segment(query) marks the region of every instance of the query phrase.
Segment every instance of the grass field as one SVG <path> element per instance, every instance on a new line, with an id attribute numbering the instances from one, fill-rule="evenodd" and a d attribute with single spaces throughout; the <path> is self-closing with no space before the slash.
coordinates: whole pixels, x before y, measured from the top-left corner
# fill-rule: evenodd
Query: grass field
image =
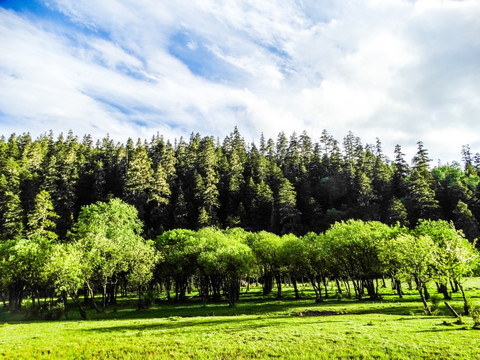
<path id="1" fill-rule="evenodd" d="M 463 317 L 460 322 L 452 317 L 442 302 L 438 316 L 423 316 L 423 307 L 415 291 L 411 291 L 400 301 L 390 288 L 383 289 L 382 301 L 354 300 L 331 298 L 320 304 L 315 304 L 311 293 L 305 287 L 302 300 L 293 300 L 293 290 L 287 288 L 282 300 L 261 296 L 259 288 L 242 295 L 235 308 L 229 308 L 226 302 L 203 306 L 200 301 L 192 299 L 182 305 L 163 301 L 148 310 L 135 311 L 135 299 L 122 299 L 116 308 L 108 308 L 106 313 L 100 314 L 89 311 L 89 321 L 80 321 L 75 309 L 71 309 L 72 321 L 22 321 L 23 313 L 11 314 L 5 311 L 0 312 L 0 358 L 15 358 L 53 359 L 57 358 L 148 359 L 160 358 L 173 359 L 204 359 L 285 358 L 295 359 L 346 358 L 417 358 L 474 359 L 480 357 L 480 331 L 474 329 L 471 317 Z M 469 279 L 465 285 L 473 302 L 480 304 L 480 279 Z M 448 302 L 460 312 L 463 307 L 460 294 L 454 294 L 453 300 Z"/>

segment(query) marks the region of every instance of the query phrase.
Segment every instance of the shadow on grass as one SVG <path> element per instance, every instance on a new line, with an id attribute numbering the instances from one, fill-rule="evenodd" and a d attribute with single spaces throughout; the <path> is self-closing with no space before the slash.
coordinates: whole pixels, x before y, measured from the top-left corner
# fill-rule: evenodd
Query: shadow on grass
<path id="1" fill-rule="evenodd" d="M 89 320 L 106 320 L 163 319 L 173 317 L 179 317 L 186 318 L 214 316 L 236 316 L 240 315 L 267 316 L 276 318 L 308 310 L 325 311 L 331 311 L 343 314 L 367 315 L 371 314 L 405 316 L 409 317 L 413 314 L 422 316 L 423 306 L 416 291 L 405 290 L 405 296 L 402 300 L 388 288 L 382 288 L 382 299 L 376 300 L 348 298 L 339 296 L 331 296 L 323 302 L 316 304 L 313 290 L 306 288 L 300 289 L 301 299 L 295 299 L 293 289 L 288 287 L 284 289 L 282 298 L 277 299 L 275 291 L 264 297 L 261 287 L 254 287 L 248 292 L 242 291 L 236 307 L 230 308 L 226 300 L 204 303 L 200 297 L 192 296 L 184 302 L 175 302 L 161 299 L 148 310 L 136 311 L 137 299 L 133 297 L 117 298 L 117 305 L 108 305 L 105 313 L 97 313 L 85 305 Z M 22 314 L 10 314 L 5 310 L 0 312 L 0 322 L 17 323 L 22 321 Z M 454 299 L 448 302 L 456 309 L 463 308 L 462 301 L 458 294 L 454 294 Z M 69 312 L 71 320 L 78 321 L 80 317 L 75 306 L 71 303 Z M 444 307 L 442 299 L 441 313 L 448 316 L 448 310 Z M 478 298 L 479 293 L 469 293 L 472 299 Z M 43 322 L 41 319 L 33 322 Z"/>
<path id="2" fill-rule="evenodd" d="M 288 325 L 289 327 L 302 326 L 306 324 L 337 323 L 346 322 L 347 320 L 343 319 L 336 320 L 328 319 L 324 316 L 303 318 L 302 322 L 294 322 L 290 316 L 278 316 L 270 318 L 274 321 L 265 322 L 267 317 L 252 318 L 226 317 L 207 319 L 190 320 L 182 319 L 163 320 L 159 323 L 151 324 L 135 324 L 101 327 L 81 330 L 85 332 L 108 332 L 147 331 L 163 330 L 167 331 L 171 330 L 182 329 L 182 333 L 191 331 L 197 332 L 197 327 L 204 327 L 213 326 L 216 332 L 223 331 L 227 333 L 232 332 L 242 332 L 250 330 Z M 218 325 L 226 327 L 219 329 Z"/>

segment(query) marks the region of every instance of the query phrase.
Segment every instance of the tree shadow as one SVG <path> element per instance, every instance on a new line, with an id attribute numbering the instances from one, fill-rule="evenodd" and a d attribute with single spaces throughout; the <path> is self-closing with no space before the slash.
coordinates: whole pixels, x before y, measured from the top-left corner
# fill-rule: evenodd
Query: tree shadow
<path id="1" fill-rule="evenodd" d="M 182 332 L 196 332 L 196 328 L 200 326 L 216 326 L 216 331 L 218 331 L 218 325 L 222 326 L 232 324 L 234 327 L 223 329 L 227 332 L 241 332 L 245 331 L 284 325 L 293 326 L 303 326 L 306 324 L 332 323 L 348 322 L 344 319 L 340 320 L 325 319 L 325 316 L 313 316 L 309 317 L 303 321 L 297 323 L 286 320 L 293 318 L 290 316 L 275 316 L 273 322 L 265 322 L 265 317 L 252 318 L 226 317 L 199 320 L 173 319 L 169 321 L 164 319 L 159 323 L 152 324 L 136 323 L 125 325 L 102 327 L 97 327 L 89 329 L 83 329 L 84 332 L 117 332 L 136 331 L 169 330 L 182 329 Z"/>

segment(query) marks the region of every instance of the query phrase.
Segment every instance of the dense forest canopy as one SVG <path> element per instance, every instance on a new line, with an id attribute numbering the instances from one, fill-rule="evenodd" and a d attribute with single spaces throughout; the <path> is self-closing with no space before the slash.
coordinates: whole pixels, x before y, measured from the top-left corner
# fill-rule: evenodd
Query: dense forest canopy
<path id="1" fill-rule="evenodd" d="M 67 318 L 68 297 L 75 302 L 83 318 L 87 316 L 79 300 L 81 292 L 97 311 L 105 311 L 106 304 L 115 304 L 119 285 L 122 293 L 138 291 L 139 307 L 143 307 L 142 293 L 147 288 L 164 288 L 169 299 L 172 290 L 177 300 L 185 300 L 187 289 L 195 287 L 202 298 L 218 300 L 224 295 L 233 307 L 238 299 L 241 279 L 261 281 L 264 295 L 269 295 L 275 283 L 280 298 L 284 279 L 291 279 L 298 297 L 297 281 L 309 281 L 319 302 L 328 294 L 328 281 L 335 279 L 338 291 L 360 298 L 366 293 L 372 299 L 378 298 L 378 279 L 391 278 L 400 297 L 402 281 L 414 281 L 428 313 L 426 284 L 434 278 L 439 292 L 448 300 L 450 291 L 462 291 L 467 314 L 468 303 L 462 287 L 462 278 L 473 273 L 479 256 L 473 249 L 479 231 L 480 201 L 480 155 L 472 156 L 467 145 L 462 150 L 464 164 L 440 165 L 431 169 L 427 149 L 419 141 L 417 153 L 409 166 L 399 145 L 395 149 L 395 160 L 385 158 L 379 139 L 375 145 L 364 145 L 350 132 L 343 140 L 343 149 L 325 130 L 317 142 L 306 134 L 278 135 L 277 140 L 261 138 L 258 145 L 247 145 L 236 128 L 223 142 L 193 133 L 189 140 L 165 141 L 159 134 L 147 142 L 128 140 L 126 144 L 115 143 L 107 137 L 94 143 L 88 134 L 81 141 L 72 133 L 55 139 L 52 133 L 33 140 L 29 134 L 0 139 L 0 299 L 14 311 L 21 308 L 24 297 L 29 295 L 35 312 L 40 298 L 60 294 Z M 96 303 L 96 294 L 102 294 L 102 305 Z"/>
<path id="2" fill-rule="evenodd" d="M 468 145 L 462 148 L 463 164 L 455 163 L 431 168 L 427 149 L 419 141 L 417 152 L 411 162 L 406 159 L 400 145 L 396 145 L 392 162 L 384 155 L 380 140 L 372 145 L 365 145 L 351 132 L 344 137 L 342 145 L 325 131 L 316 140 L 305 133 L 287 135 L 281 131 L 276 140 L 260 138 L 258 144 L 247 144 L 236 128 L 223 140 L 193 133 L 188 140 L 177 139 L 172 143 L 158 134 L 149 141 L 129 139 L 126 144 L 116 143 L 108 137 L 94 142 L 89 134 L 80 139 L 71 132 L 55 138 L 52 132 L 34 139 L 28 134 L 0 137 L 0 233 L 4 240 L 24 233 L 39 232 L 64 240 L 77 218 L 82 206 L 117 197 L 136 207 L 147 238 L 154 238 L 166 230 L 178 228 L 199 229 L 206 226 L 241 227 L 248 231 L 267 231 L 281 235 L 290 233 L 302 235 L 310 231 L 322 232 L 338 221 L 350 219 L 372 220 L 414 227 L 419 219 L 442 219 L 453 222 L 471 240 L 478 237 L 480 213 L 480 154 L 473 155 Z"/>

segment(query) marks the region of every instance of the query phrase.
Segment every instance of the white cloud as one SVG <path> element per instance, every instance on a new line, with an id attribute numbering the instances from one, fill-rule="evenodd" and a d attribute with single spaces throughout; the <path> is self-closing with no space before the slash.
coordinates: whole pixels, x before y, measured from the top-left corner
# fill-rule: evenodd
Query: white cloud
<path id="1" fill-rule="evenodd" d="M 237 124 L 247 139 L 258 139 L 260 132 L 276 139 L 277 132 L 307 131 L 317 139 L 324 128 L 340 140 L 350 129 L 366 143 L 381 138 L 386 153 L 392 154 L 394 145 L 400 143 L 411 157 L 418 140 L 423 140 L 432 157 L 448 161 L 458 158 L 462 144 L 470 143 L 474 152 L 480 151 L 480 126 L 476 121 L 480 116 L 480 37 L 480 4 L 476 1 L 450 1 L 446 0 L 318 2 L 313 0 L 294 3 L 282 0 L 263 2 L 250 0 L 222 1 L 208 0 L 161 2 L 150 0 L 57 0 L 48 2 L 51 9 L 60 11 L 73 20 L 74 25 L 59 24 L 58 29 L 41 18 L 27 17 L 0 8 L 0 110 L 4 119 L 3 133 L 29 131 L 36 133 L 73 129 L 77 134 L 90 133 L 102 136 L 107 132 L 120 140 L 140 136 L 149 138 L 156 130 L 168 137 L 188 136 L 191 131 L 223 137 Z M 179 33 L 188 35 L 184 44 L 178 44 L 193 63 L 172 55 L 170 47 Z M 213 76 L 202 76 L 202 71 L 213 72 Z M 207 57 L 199 60 L 189 53 Z M 194 65 L 201 68 L 196 72 L 190 70 Z"/>

